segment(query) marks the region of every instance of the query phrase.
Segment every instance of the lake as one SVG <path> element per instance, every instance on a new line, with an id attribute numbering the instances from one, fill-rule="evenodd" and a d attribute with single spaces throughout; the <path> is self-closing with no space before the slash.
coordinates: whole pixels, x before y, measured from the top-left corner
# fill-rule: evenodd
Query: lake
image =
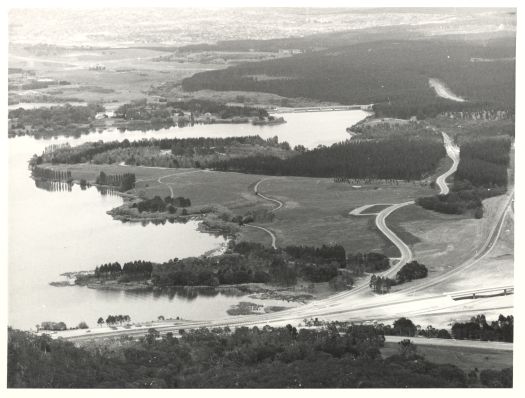
<path id="1" fill-rule="evenodd" d="M 301 144 L 311 148 L 321 144 L 327 145 L 348 139 L 346 128 L 365 118 L 369 114 L 360 110 L 281 114 L 288 123 L 274 126 L 256 126 L 241 124 L 198 125 L 181 128 L 176 127 L 155 131 L 121 131 L 110 129 L 76 137 L 58 137 L 50 139 L 37 139 L 27 136 L 9 139 L 8 246 L 9 251 L 8 280 L 8 325 L 18 328 L 28 329 L 43 321 L 64 321 L 69 327 L 84 321 L 94 327 L 99 316 L 105 317 L 110 314 L 127 314 L 135 321 L 155 320 L 159 315 L 196 320 L 224 318 L 228 308 L 242 300 L 261 304 L 291 306 L 295 304 L 272 300 L 260 300 L 224 295 L 157 294 L 141 292 L 119 292 L 95 290 L 82 287 L 52 287 L 49 282 L 58 280 L 61 272 L 89 270 L 105 262 L 140 260 L 164 261 L 177 257 L 197 256 L 225 246 L 226 239 L 199 232 L 195 222 L 143 226 L 138 223 L 124 223 L 112 219 L 106 212 L 122 203 L 120 196 L 102 195 L 94 188 L 82 190 L 76 185 L 69 190 L 59 186 L 52 190 L 38 188 L 30 177 L 27 162 L 33 154 L 42 152 L 47 145 L 69 142 L 73 146 L 90 141 L 137 140 L 147 138 L 225 137 L 257 134 L 265 138 L 276 136 L 282 141 L 288 141 L 292 146 Z"/>

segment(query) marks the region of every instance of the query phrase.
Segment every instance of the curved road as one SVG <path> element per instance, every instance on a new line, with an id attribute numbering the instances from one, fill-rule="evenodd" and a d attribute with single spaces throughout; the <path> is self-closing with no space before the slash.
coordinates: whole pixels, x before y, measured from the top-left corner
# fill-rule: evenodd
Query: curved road
<path id="1" fill-rule="evenodd" d="M 456 171 L 459 163 L 459 155 L 460 151 L 458 146 L 454 144 L 452 140 L 446 133 L 442 132 L 445 147 L 448 157 L 453 160 L 453 164 L 450 169 L 441 175 L 436 179 L 436 183 L 440 189 L 440 195 L 445 195 L 449 193 L 449 188 L 445 180 Z"/>
<path id="2" fill-rule="evenodd" d="M 271 212 L 274 212 L 278 210 L 284 206 L 284 203 L 276 199 L 268 197 L 259 192 L 258 188 L 260 184 L 264 181 L 271 179 L 269 178 L 265 178 L 260 180 L 256 183 L 254 187 L 254 191 L 255 195 L 260 197 L 268 201 L 270 201 L 276 204 L 278 206 L 271 210 Z"/>
<path id="3" fill-rule="evenodd" d="M 278 210 L 284 206 L 284 203 L 276 199 L 271 198 L 266 196 L 259 192 L 259 185 L 264 181 L 271 178 L 263 178 L 256 183 L 254 187 L 254 191 L 255 195 L 260 197 L 268 201 L 275 203 L 278 206 L 271 210 L 272 213 Z M 276 237 L 274 233 L 267 228 L 251 224 L 245 224 L 245 226 L 258 229 L 263 231 L 267 233 L 271 239 L 271 245 L 273 249 L 277 249 L 276 241 Z"/>
<path id="4" fill-rule="evenodd" d="M 273 249 L 277 249 L 276 242 L 276 237 L 274 233 L 268 229 L 264 227 L 250 224 L 246 224 L 244 225 L 251 228 L 255 228 L 263 231 L 270 235 L 271 239 L 271 245 Z"/>
<path id="5" fill-rule="evenodd" d="M 171 177 L 185 175 L 200 172 L 204 171 L 202 170 L 194 170 L 192 171 L 175 173 L 159 177 L 157 180 L 157 182 L 163 185 L 167 186 L 168 190 L 169 188 L 171 198 L 174 198 L 174 192 L 172 186 L 168 183 L 163 182 L 162 180 L 166 178 Z"/>

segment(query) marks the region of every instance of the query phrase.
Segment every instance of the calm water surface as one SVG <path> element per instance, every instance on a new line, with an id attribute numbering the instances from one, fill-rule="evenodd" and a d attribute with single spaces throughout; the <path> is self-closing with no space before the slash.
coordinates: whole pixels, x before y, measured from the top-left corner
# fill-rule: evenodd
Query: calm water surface
<path id="1" fill-rule="evenodd" d="M 92 327 L 98 318 L 110 314 L 129 314 L 134 321 L 154 320 L 159 315 L 198 320 L 225 317 L 227 308 L 243 299 L 266 305 L 293 305 L 275 300 L 259 300 L 223 295 L 201 295 L 189 297 L 182 294 L 162 294 L 101 291 L 80 287 L 52 287 L 48 282 L 58 280 L 61 272 L 89 270 L 102 263 L 113 261 L 149 260 L 161 262 L 176 257 L 197 256 L 226 244 L 224 238 L 198 232 L 196 222 L 144 226 L 136 223 L 122 223 L 111 218 L 106 211 L 121 204 L 122 200 L 119 196 L 101 195 L 94 187 L 83 191 L 76 185 L 71 190 L 51 191 L 37 188 L 27 168 L 27 162 L 32 155 L 41 152 L 47 145 L 68 142 L 73 146 L 89 141 L 136 140 L 146 138 L 185 137 L 222 137 L 260 134 L 264 138 L 276 136 L 292 145 L 301 144 L 311 148 L 321 144 L 326 145 L 349 138 L 345 129 L 365 117 L 367 113 L 359 111 L 282 114 L 289 123 L 273 126 L 229 125 L 198 125 L 191 127 L 173 128 L 149 132 L 108 130 L 78 137 L 60 137 L 47 140 L 39 140 L 29 137 L 18 137 L 9 140 L 9 268 L 9 326 L 28 329 L 43 321 L 64 321 L 70 327 L 84 320 Z"/>

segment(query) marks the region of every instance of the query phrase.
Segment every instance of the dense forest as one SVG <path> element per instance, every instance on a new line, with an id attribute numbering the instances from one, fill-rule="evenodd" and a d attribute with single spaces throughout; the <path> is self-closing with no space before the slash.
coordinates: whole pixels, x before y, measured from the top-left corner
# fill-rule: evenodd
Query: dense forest
<path id="1" fill-rule="evenodd" d="M 291 247 L 276 251 L 257 243 L 242 242 L 237 244 L 232 244 L 230 251 L 220 256 L 177 259 L 155 266 L 152 273 L 151 280 L 155 286 L 211 286 L 250 283 L 270 283 L 280 285 L 294 285 L 299 277 L 311 282 L 325 282 L 330 281 L 338 276 L 338 271 L 345 256 L 344 248 L 337 245 L 332 247 L 324 246 L 320 248 L 300 247 Z"/>
<path id="2" fill-rule="evenodd" d="M 488 341 L 496 341 L 513 342 L 514 320 L 513 315 L 507 316 L 499 315 L 498 320 L 488 323 L 484 315 L 479 315 L 466 322 L 458 322 L 453 325 L 451 332 L 454 339 L 464 339 Z"/>
<path id="3" fill-rule="evenodd" d="M 333 287 L 346 289 L 353 284 L 352 275 L 361 276 L 364 270 L 380 267 L 384 269 L 389 268 L 389 259 L 383 255 L 376 253 L 361 253 L 357 255 L 350 255 L 347 262 L 345 249 L 339 245 L 324 245 L 320 247 L 298 246 L 289 246 L 276 250 L 257 243 L 242 242 L 238 243 L 231 242 L 225 254 L 211 257 L 193 257 L 170 260 L 160 264 L 142 261 L 126 263 L 122 266 L 118 263 L 105 264 L 97 266 L 93 274 L 77 276 L 76 283 L 82 285 L 89 283 L 94 278 L 100 280 L 115 279 L 121 282 L 126 282 L 133 279 L 151 280 L 152 284 L 159 287 L 194 286 L 211 286 L 250 283 L 270 283 L 278 285 L 294 285 L 299 278 L 311 282 L 330 282 Z M 346 267 L 351 272 L 339 272 Z"/>
<path id="4" fill-rule="evenodd" d="M 226 119 L 234 117 L 269 117 L 268 112 L 264 109 L 247 106 L 236 106 L 223 104 L 215 101 L 200 99 L 191 99 L 186 101 L 167 101 L 167 106 L 191 112 L 193 114 L 199 115 L 208 113 L 216 115 L 222 119 Z"/>
<path id="5" fill-rule="evenodd" d="M 14 134 L 23 133 L 45 135 L 72 134 L 78 132 L 88 132 L 90 127 L 89 124 L 95 121 L 95 115 L 99 112 L 104 111 L 104 107 L 97 104 L 89 104 L 85 106 L 73 106 L 69 104 L 61 106 L 54 106 L 47 108 L 24 109 L 20 108 L 9 111 L 8 117 L 12 121 L 12 125 L 9 130 L 9 134 Z"/>
<path id="6" fill-rule="evenodd" d="M 472 58 L 511 58 L 515 56 L 515 45 L 513 39 L 490 40 L 483 45 L 473 42 L 450 41 L 433 39 L 412 41 L 408 40 L 391 41 L 387 40 L 349 45 L 296 55 L 292 57 L 240 64 L 226 69 L 198 73 L 182 81 L 183 90 L 192 91 L 205 89 L 220 90 L 260 91 L 273 93 L 286 97 L 303 97 L 346 104 L 394 104 L 394 108 L 377 105 L 377 111 L 388 116 L 406 116 L 407 108 L 419 116 L 433 115 L 446 110 L 463 109 L 466 105 L 451 102 L 447 104 L 437 97 L 433 89 L 429 87 L 429 78 L 440 78 L 458 95 L 468 98 L 473 103 L 486 103 L 503 105 L 514 103 L 515 83 L 515 62 L 472 62 Z M 256 79 L 260 75 L 270 76 L 265 79 Z"/>
<path id="7" fill-rule="evenodd" d="M 398 135 L 381 140 L 354 140 L 310 150 L 291 151 L 287 142 L 280 143 L 274 138 L 264 140 L 258 136 L 219 138 L 170 139 L 112 142 L 104 143 L 100 142 L 88 143 L 73 147 L 64 145 L 34 156 L 30 163 L 33 166 L 43 163 L 63 163 L 70 164 L 87 162 L 102 163 L 122 163 L 140 165 L 178 167 L 196 167 L 211 168 L 221 171 L 237 171 L 257 174 L 347 178 L 396 179 L 414 180 L 420 179 L 434 170 L 445 153 L 440 138 L 429 135 L 406 137 Z M 167 149 L 171 150 L 171 154 L 153 158 L 150 152 L 143 152 L 144 147 L 159 154 Z M 150 164 L 150 159 L 157 159 L 155 164 Z"/>
<path id="8" fill-rule="evenodd" d="M 418 198 L 415 202 L 424 208 L 448 214 L 463 214 L 470 211 L 477 218 L 483 218 L 483 209 L 482 200 L 489 197 L 500 195 L 506 192 L 508 181 L 508 170 L 510 159 L 511 139 L 507 136 L 498 136 L 496 137 L 484 137 L 472 140 L 466 141 L 460 145 L 460 161 L 454 177 L 454 182 L 449 194 Z"/>
<path id="9" fill-rule="evenodd" d="M 158 104 L 147 104 L 146 98 L 122 105 L 115 110 L 115 117 L 127 120 L 141 120 L 150 121 L 154 124 L 158 124 L 175 125 L 172 115 L 184 116 L 184 112 L 192 113 L 186 123 L 195 123 L 197 117 L 208 113 L 220 119 L 227 119 L 237 117 L 268 117 L 267 110 L 246 106 L 235 106 L 223 104 L 215 101 L 200 99 L 193 99 L 185 101 L 168 101 Z"/>
<path id="10" fill-rule="evenodd" d="M 478 102 L 466 102 L 460 103 L 437 97 L 433 98 L 422 98 L 421 101 L 415 101 L 410 97 L 405 98 L 399 98 L 394 102 L 383 102 L 374 104 L 373 109 L 377 117 L 392 117 L 404 119 L 408 119 L 414 116 L 419 120 L 436 117 L 441 114 L 449 112 L 467 112 L 482 109 L 486 104 Z"/>
<path id="11" fill-rule="evenodd" d="M 140 165 L 166 167 L 204 167 L 210 162 L 221 158 L 249 156 L 258 153 L 270 153 L 280 157 L 292 156 L 296 153 L 290 150 L 288 142 L 279 142 L 277 137 L 265 139 L 258 136 L 243 136 L 241 137 L 213 138 L 185 138 L 146 139 L 130 142 L 129 140 L 106 142 L 89 142 L 73 147 L 68 144 L 58 146 L 53 145 L 48 148 L 40 155 L 33 156 L 30 163 L 32 167 L 41 163 L 64 164 L 70 164 L 90 162 L 97 164 L 110 164 L 123 162 L 130 165 Z"/>
<path id="12" fill-rule="evenodd" d="M 372 253 L 358 253 L 353 255 L 351 254 L 348 255 L 346 267 L 352 271 L 354 275 L 362 275 L 365 273 L 372 273 L 381 272 L 387 270 L 390 266 L 390 261 L 388 257 L 380 253 L 370 252 Z"/>
<path id="13" fill-rule="evenodd" d="M 415 388 L 485 386 L 490 387 L 512 387 L 512 368 L 499 371 L 487 369 L 467 375 L 454 365 L 433 363 L 418 354 L 417 347 L 408 340 L 398 343 L 398 353 L 384 359 L 381 354 L 385 339 L 382 328 L 360 325 L 338 325 L 334 323 L 314 329 L 297 329 L 289 325 L 279 328 L 267 326 L 261 329 L 241 327 L 232 331 L 228 328 L 198 329 L 189 331 L 179 330 L 180 338 L 176 338 L 171 332 L 162 335 L 154 328 L 138 341 L 124 337 L 106 344 L 104 349 L 93 347 L 76 347 L 73 343 L 12 329 L 8 329 L 8 345 L 7 384 L 12 388 L 265 388 L 380 388 L 408 387 Z M 411 321 L 401 318 L 389 329 L 408 336 Z"/>
<path id="14" fill-rule="evenodd" d="M 440 159 L 445 156 L 445 151 L 441 142 L 431 137 L 413 139 L 399 136 L 378 141 L 362 141 L 354 140 L 319 148 L 301 153 L 293 157 L 285 159 L 262 155 L 240 158 L 235 158 L 211 163 L 209 167 L 222 171 L 234 171 L 258 174 L 321 177 L 363 178 L 395 179 L 414 180 L 420 179 L 435 169 Z"/>

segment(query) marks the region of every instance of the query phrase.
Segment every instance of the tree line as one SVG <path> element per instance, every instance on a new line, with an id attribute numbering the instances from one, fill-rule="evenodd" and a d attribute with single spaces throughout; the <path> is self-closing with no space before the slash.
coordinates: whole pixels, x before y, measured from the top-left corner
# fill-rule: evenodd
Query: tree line
<path id="1" fill-rule="evenodd" d="M 353 325 L 341 331 L 331 325 L 317 329 L 297 329 L 288 324 L 286 327 L 239 327 L 232 331 L 228 328 L 198 329 L 189 331 L 179 330 L 180 339 L 170 332 L 163 335 L 153 328 L 137 341 L 125 338 L 116 343 L 108 342 L 104 350 L 95 349 L 91 346 L 77 347 L 73 343 L 47 336 L 38 336 L 12 329 L 8 329 L 7 387 L 98 388 L 286 388 L 425 387 L 467 387 L 470 380 L 462 370 L 453 365 L 443 365 L 430 362 L 412 350 L 400 346 L 398 352 L 387 358 L 382 358 L 380 350 L 384 347 L 384 335 L 373 326 Z"/>
<path id="2" fill-rule="evenodd" d="M 140 213 L 145 212 L 162 212 L 167 211 L 171 214 L 175 214 L 177 211 L 177 207 L 184 208 L 191 207 L 191 199 L 182 197 L 181 196 L 173 198 L 171 196 L 167 196 L 164 200 L 159 196 L 157 195 L 150 199 L 144 199 L 137 203 L 133 203 L 131 207 L 133 208 L 137 208 Z"/>
<path id="3" fill-rule="evenodd" d="M 409 282 L 415 279 L 419 279 L 427 277 L 428 273 L 426 266 L 415 261 L 411 261 L 403 266 L 396 274 L 395 279 L 374 275 L 371 276 L 369 283 L 371 290 L 380 294 L 385 294 L 389 292 L 392 286 L 393 286 Z"/>
<path id="4" fill-rule="evenodd" d="M 90 123 L 94 122 L 96 113 L 104 111 L 104 107 L 97 104 L 89 104 L 85 106 L 73 106 L 69 104 L 60 106 L 55 106 L 30 109 L 26 109 L 20 108 L 9 111 L 9 119 L 15 122 L 10 128 L 10 132 L 15 134 L 20 131 L 27 133 L 45 135 L 49 136 L 68 133 L 75 131 L 88 132 Z"/>
<path id="5" fill-rule="evenodd" d="M 115 162 L 120 159 L 115 151 L 128 149 L 151 148 L 158 148 L 162 150 L 170 150 L 173 156 L 182 156 L 191 157 L 197 155 L 201 156 L 227 152 L 228 148 L 239 146 L 259 146 L 267 148 L 275 148 L 285 150 L 290 150 L 290 145 L 286 142 L 279 143 L 277 137 L 264 139 L 259 136 L 244 136 L 240 137 L 212 138 L 201 137 L 195 138 L 183 138 L 144 139 L 130 142 L 129 140 L 105 142 L 89 142 L 73 147 L 67 143 L 58 147 L 54 146 L 52 150 L 47 149 L 40 155 L 35 155 L 31 162 L 36 165 L 41 163 L 64 164 L 72 164 L 89 162 L 97 160 L 100 164 L 104 158 L 106 163 L 111 163 L 109 153 L 113 157 Z M 137 154 L 130 152 L 130 156 Z M 130 161 L 129 157 L 125 160 Z"/>
<path id="6" fill-rule="evenodd" d="M 131 321 L 131 317 L 128 315 L 122 315 L 118 314 L 120 315 L 108 315 L 105 321 L 102 317 L 98 318 L 97 324 L 101 327 L 104 323 L 108 325 L 108 326 L 112 326 L 117 324 L 128 323 Z"/>
<path id="7" fill-rule="evenodd" d="M 96 185 L 105 185 L 117 187 L 122 192 L 124 192 L 134 188 L 135 186 L 136 177 L 134 173 L 127 173 L 112 175 L 107 174 L 102 170 L 99 175 L 96 179 Z"/>
<path id="8" fill-rule="evenodd" d="M 51 180 L 58 181 L 72 181 L 71 171 L 67 170 L 68 171 L 55 170 L 37 166 L 31 167 L 31 172 L 33 177 Z"/>
<path id="9" fill-rule="evenodd" d="M 494 341 L 513 342 L 514 320 L 512 315 L 507 316 L 499 315 L 497 321 L 487 322 L 485 315 L 481 314 L 471 318 L 469 322 L 455 322 L 451 331 L 453 338 L 458 339 L 478 340 L 487 341 Z"/>
<path id="10" fill-rule="evenodd" d="M 351 270 L 353 274 L 359 276 L 365 273 L 372 273 L 379 272 L 387 270 L 390 266 L 390 261 L 388 257 L 380 253 L 371 252 L 369 253 L 363 253 L 349 254 L 346 260 L 346 268 Z"/>
<path id="11" fill-rule="evenodd" d="M 320 147 L 289 158 L 281 159 L 274 156 L 259 155 L 240 158 L 232 158 L 222 161 L 210 162 L 209 167 L 221 171 L 232 171 L 257 174 L 320 177 L 393 179 L 416 180 L 433 171 L 442 157 L 446 156 L 442 143 L 431 137 L 414 139 L 406 137 L 396 137 L 377 141 L 351 141 L 335 144 L 329 147 Z"/>
<path id="12" fill-rule="evenodd" d="M 138 261 L 125 262 L 123 266 L 118 262 L 103 264 L 95 268 L 94 275 L 99 278 L 105 277 L 110 278 L 124 274 L 125 275 L 139 275 L 147 278 L 151 277 L 152 267 L 153 269 L 153 263 L 149 261 L 138 260 Z"/>
<path id="13" fill-rule="evenodd" d="M 91 278 L 104 279 L 115 279 L 122 282 L 133 280 L 151 280 L 152 285 L 162 287 L 191 286 L 211 286 L 250 283 L 270 283 L 278 285 L 293 285 L 300 278 L 310 282 L 331 282 L 332 285 L 347 288 L 353 284 L 352 274 L 359 275 L 352 264 L 347 265 L 346 252 L 341 245 L 324 245 L 320 247 L 290 246 L 276 250 L 257 243 L 242 242 L 238 243 L 232 242 L 224 254 L 211 257 L 192 257 L 180 259 L 173 259 L 160 264 L 143 261 L 128 262 L 121 266 L 118 262 L 97 266 L 92 275 L 78 275 L 75 283 L 83 285 L 89 282 Z M 388 263 L 388 257 L 375 253 L 363 255 L 369 265 L 376 262 Z M 340 269 L 349 268 L 350 273 L 346 272 L 341 276 Z"/>

